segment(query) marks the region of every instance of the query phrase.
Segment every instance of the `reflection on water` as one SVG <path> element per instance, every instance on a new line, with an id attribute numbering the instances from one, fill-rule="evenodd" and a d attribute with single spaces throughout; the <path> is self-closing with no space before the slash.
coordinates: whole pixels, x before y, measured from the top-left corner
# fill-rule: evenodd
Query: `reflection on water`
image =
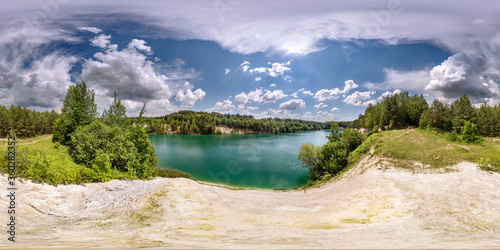
<path id="1" fill-rule="evenodd" d="M 189 173 L 196 179 L 235 186 L 275 189 L 294 188 L 305 184 L 307 180 L 307 170 L 300 168 L 300 163 L 297 159 L 296 155 L 301 144 L 309 142 L 319 145 L 326 143 L 329 131 L 320 131 L 306 132 L 287 134 L 267 135 L 149 135 L 159 160 L 159 167 L 175 168 Z"/>

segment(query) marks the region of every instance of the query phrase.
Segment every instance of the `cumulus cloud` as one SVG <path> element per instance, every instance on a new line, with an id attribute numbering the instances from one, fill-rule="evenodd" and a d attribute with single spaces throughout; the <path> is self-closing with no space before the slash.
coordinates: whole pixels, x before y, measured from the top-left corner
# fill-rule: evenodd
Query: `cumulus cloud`
<path id="1" fill-rule="evenodd" d="M 356 92 L 346 97 L 343 101 L 344 102 L 350 105 L 357 106 L 367 106 L 370 104 L 374 104 L 377 102 L 374 100 L 369 100 L 372 96 L 372 95 L 376 93 L 375 91 L 370 91 L 362 92 L 356 91 Z"/>
<path id="2" fill-rule="evenodd" d="M 274 102 L 288 96 L 285 94 L 284 94 L 282 90 L 278 90 L 270 91 L 268 90 L 261 98 L 259 102 L 261 104 L 269 103 L 270 102 Z"/>
<path id="3" fill-rule="evenodd" d="M 82 67 L 81 78 L 96 90 L 96 95 L 102 99 L 109 99 L 116 90 L 120 99 L 129 101 L 128 112 L 133 113 L 138 112 L 133 107 L 144 102 L 153 103 L 160 103 L 165 106 L 164 110 L 178 110 L 170 101 L 165 102 L 175 95 L 176 101 L 180 102 L 182 107 L 189 108 L 193 107 L 196 102 L 200 100 L 205 96 L 205 92 L 200 89 L 193 91 L 193 87 L 190 82 L 198 79 L 199 75 L 195 70 L 182 68 L 184 62 L 181 60 L 177 60 L 170 65 L 164 65 L 163 68 L 158 67 L 153 61 L 148 60 L 146 54 L 152 53 L 151 49 L 144 41 L 136 39 L 132 40 L 123 50 L 119 50 L 117 44 L 109 44 L 109 37 L 103 34 L 96 37 L 99 47 L 104 48 L 104 51 L 95 53 L 93 58 L 84 60 Z M 101 106 L 105 106 L 105 100 L 100 101 Z M 149 113 L 152 115 L 160 115 L 162 114 L 155 114 Z"/>
<path id="4" fill-rule="evenodd" d="M 225 100 L 221 102 L 216 102 L 215 106 L 213 108 L 209 109 L 206 110 L 209 112 L 214 112 L 227 113 L 231 113 L 235 108 L 235 107 L 230 100 Z"/>
<path id="5" fill-rule="evenodd" d="M 95 34 L 98 34 L 102 32 L 102 30 L 96 27 L 78 27 L 78 30 L 82 31 L 86 31 L 91 32 Z"/>
<path id="6" fill-rule="evenodd" d="M 273 62 L 275 63 L 269 62 L 267 64 L 271 67 L 259 67 L 251 69 L 250 68 L 250 62 L 246 61 L 245 61 L 239 66 L 241 67 L 243 72 L 249 71 L 252 74 L 261 74 L 269 76 L 275 78 L 282 75 L 284 80 L 291 80 L 291 76 L 285 75 L 285 72 L 290 71 L 291 71 L 291 68 L 287 67 L 290 65 L 291 61 L 292 60 L 283 63 Z M 262 77 L 256 77 L 255 80 L 260 82 L 261 78 Z"/>
<path id="7" fill-rule="evenodd" d="M 109 45 L 110 47 L 111 41 L 110 43 L 111 35 L 108 35 L 102 34 L 100 35 L 99 35 L 90 40 L 92 46 L 94 46 L 99 47 L 104 49 L 108 48 Z"/>
<path id="8" fill-rule="evenodd" d="M 319 104 L 313 106 L 319 109 L 322 108 L 328 107 L 329 106 L 323 103 L 319 103 Z"/>
<path id="9" fill-rule="evenodd" d="M 344 82 L 344 86 L 343 90 L 339 89 L 340 88 L 328 89 L 322 89 L 316 92 L 314 96 L 314 98 L 321 102 L 327 100 L 332 99 L 336 99 L 340 98 L 340 95 L 346 96 L 350 91 L 351 90 L 357 88 L 358 86 L 359 85 L 355 84 L 353 80 L 348 80 Z"/>
<path id="10" fill-rule="evenodd" d="M 263 94 L 263 90 L 261 89 L 256 89 L 256 90 L 249 92 L 247 96 L 248 98 L 248 100 L 255 102 L 259 102 L 260 100 L 261 95 Z"/>
<path id="11" fill-rule="evenodd" d="M 275 84 L 271 84 L 270 87 L 276 87 L 278 85 Z"/>
<path id="12" fill-rule="evenodd" d="M 433 68 L 430 73 L 430 79 L 429 83 L 425 88 L 426 91 L 438 92 L 446 99 L 455 99 L 465 94 L 477 101 L 483 101 L 490 98 L 499 96 L 498 87 L 498 74 L 488 74 L 488 67 L 486 59 L 482 56 L 474 54 L 460 53 L 451 56 L 441 64 Z"/>
<path id="13" fill-rule="evenodd" d="M 313 96 L 314 94 L 310 91 L 303 91 L 302 93 L 306 95 L 308 95 Z"/>
<path id="14" fill-rule="evenodd" d="M 280 110 L 285 111 L 294 111 L 302 108 L 306 106 L 305 101 L 304 101 L 301 99 L 292 99 L 288 101 L 280 104 L 279 107 Z"/>
<path id="15" fill-rule="evenodd" d="M 352 80 L 347 80 L 346 82 L 345 80 L 345 85 L 343 90 L 341 92 L 342 94 L 346 94 L 351 90 L 355 89 L 356 88 L 360 86 L 358 85 Z"/>
<path id="16" fill-rule="evenodd" d="M 204 98 L 206 93 L 200 89 L 198 89 L 193 92 L 189 89 L 188 89 L 184 92 L 183 90 L 179 90 L 177 93 L 176 98 L 177 101 L 182 102 L 181 106 L 186 108 L 190 108 L 193 107 L 196 102 L 196 101 L 200 100 Z"/>
<path id="17" fill-rule="evenodd" d="M 238 109 L 240 110 L 244 109 L 244 106 L 248 101 L 249 100 L 247 96 L 244 92 L 241 93 L 235 96 L 234 101 L 237 106 L 238 104 Z"/>
<path id="18" fill-rule="evenodd" d="M 227 68 L 225 68 L 225 73 L 223 74 L 228 75 L 231 71 L 231 70 Z"/>
<path id="19" fill-rule="evenodd" d="M 322 89 L 316 92 L 314 96 L 314 98 L 321 102 L 324 101 L 331 99 L 337 99 L 339 98 L 340 90 L 337 88 L 333 89 Z"/>
<path id="20" fill-rule="evenodd" d="M 152 54 L 153 53 L 150 46 L 147 46 L 145 41 L 144 40 L 134 39 L 128 44 L 127 48 L 132 49 L 136 49 L 142 51 L 143 51 L 148 54 Z"/>
<path id="21" fill-rule="evenodd" d="M 389 97 L 393 95 L 402 93 L 403 92 L 399 89 L 394 90 L 393 92 L 387 91 L 384 93 L 378 98 L 376 99 L 381 100 L 385 98 Z"/>
<path id="22" fill-rule="evenodd" d="M 334 106 L 331 110 L 331 112 L 335 112 L 339 111 L 339 108 L 335 107 Z"/>

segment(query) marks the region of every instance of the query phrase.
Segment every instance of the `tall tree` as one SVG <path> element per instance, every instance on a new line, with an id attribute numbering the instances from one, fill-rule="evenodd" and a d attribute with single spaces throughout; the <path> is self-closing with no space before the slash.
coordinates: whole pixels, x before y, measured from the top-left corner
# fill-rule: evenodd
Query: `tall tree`
<path id="1" fill-rule="evenodd" d="M 461 129 L 464 125 L 465 121 L 469 121 L 473 120 L 474 110 L 474 108 L 466 94 L 453 102 L 451 106 L 451 112 L 452 118 L 451 116 L 452 126 L 453 130 L 457 132 L 457 133 L 461 131 Z"/>
<path id="2" fill-rule="evenodd" d="M 86 83 L 82 81 L 81 83 L 76 82 L 73 86 L 70 86 L 66 94 L 63 104 L 62 112 L 63 116 L 58 119 L 64 119 L 57 122 L 58 126 L 63 126 L 65 129 L 58 128 L 54 133 L 53 141 L 59 141 L 65 145 L 69 139 L 69 135 L 75 131 L 77 127 L 90 124 L 97 116 L 97 105 L 95 101 L 95 92 L 87 87 Z M 55 134 L 56 131 L 66 133 L 63 135 Z"/>
<path id="3" fill-rule="evenodd" d="M 121 100 L 117 98 L 117 94 L 115 90 L 114 95 L 114 100 L 110 106 L 108 110 L 104 109 L 102 117 L 106 119 L 106 123 L 109 125 L 116 124 L 122 127 L 126 125 L 126 110 L 125 106 L 121 103 Z"/>

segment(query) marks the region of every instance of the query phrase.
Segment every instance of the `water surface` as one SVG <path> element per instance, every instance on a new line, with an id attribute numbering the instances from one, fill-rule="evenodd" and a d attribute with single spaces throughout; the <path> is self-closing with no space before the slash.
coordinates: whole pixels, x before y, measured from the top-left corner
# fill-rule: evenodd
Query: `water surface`
<path id="1" fill-rule="evenodd" d="M 173 168 L 190 173 L 193 177 L 199 180 L 241 187 L 254 187 L 270 189 L 284 189 L 300 187 L 307 182 L 307 169 L 300 169 L 300 163 L 296 156 L 301 144 L 309 142 L 319 145 L 326 143 L 329 130 L 314 131 L 282 134 L 240 135 L 232 135 L 228 134 L 220 135 L 148 135 L 159 159 L 158 167 Z"/>

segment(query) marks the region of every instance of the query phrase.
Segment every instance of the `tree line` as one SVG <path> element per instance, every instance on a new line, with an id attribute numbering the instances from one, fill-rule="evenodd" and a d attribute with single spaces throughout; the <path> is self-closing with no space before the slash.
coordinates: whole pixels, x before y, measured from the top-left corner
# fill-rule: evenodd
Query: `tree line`
<path id="1" fill-rule="evenodd" d="M 19 105 L 16 106 L 12 105 L 8 108 L 0 105 L 0 137 L 6 137 L 8 132 L 12 129 L 19 138 L 27 138 L 45 134 L 51 134 L 55 120 L 59 118 L 60 114 L 53 110 L 49 111 L 40 112 L 23 107 Z"/>
<path id="2" fill-rule="evenodd" d="M 383 100 L 375 105 L 369 105 L 366 109 L 364 113 L 359 115 L 358 119 L 354 120 L 351 125 L 355 128 L 365 128 L 369 130 L 400 128 L 410 126 L 419 127 L 423 129 L 433 129 L 438 131 L 447 133 L 450 139 L 459 139 L 464 136 L 464 133 L 473 135 L 495 137 L 500 135 L 500 103 L 493 107 L 484 103 L 477 107 L 472 105 L 468 96 L 464 95 L 450 104 L 446 104 L 437 99 L 434 100 L 430 106 L 422 95 L 417 95 L 409 96 L 408 92 L 403 92 L 381 99 Z M 466 141 L 474 140 L 474 138 L 462 138 Z"/>
<path id="3" fill-rule="evenodd" d="M 285 118 L 272 118 L 256 119 L 251 115 L 229 114 L 222 114 L 215 112 L 210 113 L 206 112 L 186 111 L 180 111 L 175 113 L 169 114 L 162 117 L 148 118 L 143 118 L 143 123 L 147 125 L 147 129 L 148 133 L 154 133 L 159 134 L 168 133 L 191 134 L 216 134 L 222 132 L 216 128 L 222 126 L 226 126 L 230 128 L 238 129 L 247 131 L 251 133 L 284 133 L 315 130 L 330 129 L 330 122 L 319 122 Z M 341 122 L 340 126 L 346 126 L 350 124 L 347 122 Z M 131 122 L 137 122 L 136 118 Z"/>

